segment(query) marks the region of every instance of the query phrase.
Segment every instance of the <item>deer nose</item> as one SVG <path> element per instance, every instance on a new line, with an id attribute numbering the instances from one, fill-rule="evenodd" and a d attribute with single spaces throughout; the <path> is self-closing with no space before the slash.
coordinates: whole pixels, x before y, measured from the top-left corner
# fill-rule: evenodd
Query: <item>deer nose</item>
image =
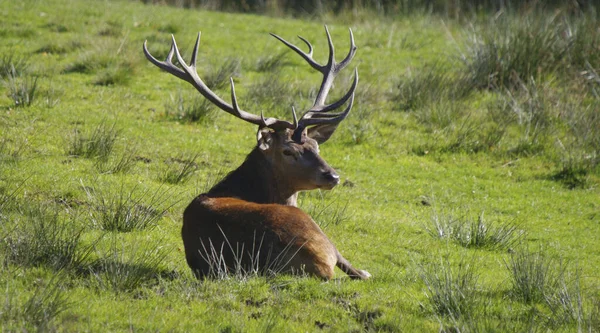
<path id="1" fill-rule="evenodd" d="M 329 182 L 331 183 L 338 184 L 340 180 L 340 178 L 338 174 L 334 172 L 329 171 L 323 173 L 323 177 Z"/>

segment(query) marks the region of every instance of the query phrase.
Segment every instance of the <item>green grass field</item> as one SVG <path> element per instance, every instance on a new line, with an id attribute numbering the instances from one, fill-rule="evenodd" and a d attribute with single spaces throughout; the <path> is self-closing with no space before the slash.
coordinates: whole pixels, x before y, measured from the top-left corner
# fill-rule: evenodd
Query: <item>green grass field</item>
<path id="1" fill-rule="evenodd" d="M 308 331 L 461 332 L 600 332 L 600 122 L 600 26 L 595 14 L 533 11 L 524 16 L 507 13 L 456 21 L 428 14 L 390 18 L 363 14 L 307 20 L 189 10 L 120 1 L 0 1 L 0 78 L 0 331 L 77 331 L 304 332 Z M 165 58 L 172 33 L 187 60 L 198 31 L 202 32 L 197 70 L 227 100 L 229 95 L 228 79 L 233 75 L 241 108 L 267 116 L 290 117 L 290 108 L 307 109 L 321 77 L 267 33 L 272 32 L 296 43 L 298 34 L 313 42 L 316 60 L 326 59 L 327 47 L 323 24 L 329 26 L 339 59 L 348 51 L 348 27 L 352 28 L 359 50 L 353 62 L 360 74 L 355 107 L 331 139 L 321 147 L 321 155 L 342 175 L 342 183 L 332 191 L 302 193 L 298 205 L 315 219 L 349 261 L 374 275 L 370 281 L 351 281 L 339 269 L 333 281 L 291 276 L 231 276 L 218 280 L 195 281 L 185 261 L 180 233 L 183 211 L 189 202 L 241 163 L 255 143 L 255 128 L 205 103 L 191 86 L 157 69 L 143 58 L 142 45 L 146 39 L 151 53 Z M 352 81 L 352 69 L 338 77 L 330 97 L 342 96 Z"/>

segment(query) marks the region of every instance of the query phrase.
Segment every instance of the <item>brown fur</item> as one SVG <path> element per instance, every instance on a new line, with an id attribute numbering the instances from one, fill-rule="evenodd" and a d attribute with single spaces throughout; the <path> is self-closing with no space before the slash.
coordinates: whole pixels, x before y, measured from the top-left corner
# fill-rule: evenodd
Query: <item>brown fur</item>
<path id="1" fill-rule="evenodd" d="M 301 142 L 295 142 L 291 137 L 294 131 L 290 130 L 275 132 L 263 128 L 258 144 L 248 155 L 243 163 L 212 188 L 205 194 L 210 197 L 234 197 L 257 203 L 275 203 L 296 206 L 297 191 L 319 189 L 331 189 L 339 183 L 339 177 L 336 172 L 319 154 L 319 143 L 305 134 Z"/>
<path id="2" fill-rule="evenodd" d="M 185 210 L 182 232 L 187 262 L 198 278 L 210 275 L 211 269 L 206 257 L 213 249 L 223 258 L 228 270 L 234 270 L 238 261 L 245 271 L 256 269 L 262 272 L 267 271 L 293 273 L 306 273 L 326 279 L 332 279 L 336 265 L 351 277 L 358 279 L 366 279 L 370 277 L 367 272 L 355 269 L 341 255 L 333 244 L 309 215 L 295 207 L 276 204 L 257 204 L 233 198 L 212 198 L 200 194 Z"/>

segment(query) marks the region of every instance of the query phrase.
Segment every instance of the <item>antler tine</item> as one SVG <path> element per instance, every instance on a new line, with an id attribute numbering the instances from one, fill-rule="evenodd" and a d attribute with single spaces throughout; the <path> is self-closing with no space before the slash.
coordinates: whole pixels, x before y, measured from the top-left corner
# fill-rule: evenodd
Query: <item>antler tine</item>
<path id="1" fill-rule="evenodd" d="M 353 95 L 356 89 L 358 82 L 359 77 L 357 68 L 355 68 L 353 83 L 347 93 L 341 98 L 337 101 L 333 103 L 326 105 L 318 105 L 314 106 L 306 112 L 303 116 L 303 118 L 312 118 L 325 117 L 328 115 L 325 113 L 334 110 L 338 108 L 347 102 L 349 98 Z"/>
<path id="2" fill-rule="evenodd" d="M 319 64 L 312 58 L 313 48 L 310 42 L 301 36 L 297 36 L 305 43 L 306 43 L 309 48 L 309 52 L 307 53 L 303 51 L 293 44 L 287 41 L 281 37 L 273 33 L 269 33 L 274 37 L 280 41 L 298 54 L 315 69 L 319 71 L 322 71 L 323 66 Z"/>
<path id="3" fill-rule="evenodd" d="M 185 72 L 172 64 L 171 60 L 174 53 L 174 49 L 175 45 L 173 43 L 165 61 L 160 61 L 151 55 L 147 48 L 147 39 L 143 45 L 143 50 L 145 55 L 148 60 L 156 66 L 165 71 L 181 79 L 185 80 Z"/>
<path id="4" fill-rule="evenodd" d="M 313 47 L 307 40 L 300 36 L 298 36 L 309 48 L 309 52 L 307 53 L 299 49 L 296 45 L 292 44 L 275 34 L 270 34 L 300 55 L 309 65 L 323 74 L 322 82 L 312 107 L 304 113 L 298 122 L 298 128 L 303 130 L 306 126 L 339 122 L 345 118 L 351 109 L 356 88 L 358 81 L 358 71 L 355 69 L 354 79 L 351 87 L 347 93 L 339 100 L 330 104 L 326 104 L 325 102 L 334 80 L 337 74 L 350 63 L 356 52 L 357 48 L 355 44 L 354 37 L 351 29 L 349 29 L 350 41 L 350 48 L 348 53 L 342 61 L 338 63 L 335 60 L 335 52 L 333 43 L 328 27 L 324 26 L 328 44 L 329 52 L 327 63 L 324 66 L 318 63 L 312 58 L 313 51 Z M 327 113 L 344 105 L 350 99 L 348 107 L 341 113 Z"/>
<path id="5" fill-rule="evenodd" d="M 336 70 L 340 72 L 343 68 L 347 66 L 353 58 L 356 52 L 357 48 L 355 44 L 353 33 L 351 29 L 352 28 L 349 28 L 350 42 L 350 49 L 346 57 L 338 64 Z"/>
<path id="6" fill-rule="evenodd" d="M 315 125 L 328 124 L 335 124 L 340 122 L 346 118 L 350 111 L 353 105 L 355 94 L 352 92 L 348 105 L 343 112 L 335 114 L 329 114 L 327 115 L 321 114 L 317 117 L 301 119 L 301 123 L 298 128 L 302 128 L 303 129 L 309 126 Z"/>
<path id="7" fill-rule="evenodd" d="M 350 49 L 347 55 L 340 63 L 336 63 L 335 59 L 333 43 L 327 26 L 325 26 L 325 30 L 328 42 L 329 50 L 329 56 L 327 65 L 323 66 L 320 71 L 323 75 L 323 79 L 319 90 L 315 99 L 313 106 L 301 119 L 310 117 L 312 112 L 324 112 L 329 111 L 342 105 L 346 102 L 350 94 L 348 94 L 340 101 L 329 105 L 325 105 L 326 98 L 333 84 L 333 82 L 338 73 L 352 60 L 356 52 L 356 46 L 354 42 L 354 38 L 350 29 Z M 357 79 L 357 75 L 355 75 L 355 80 Z M 352 90 L 356 88 L 353 86 Z M 336 106 L 333 108 L 330 106 Z"/>
<path id="8" fill-rule="evenodd" d="M 334 48 L 332 40 L 328 29 L 326 25 L 324 25 L 328 42 L 329 51 L 329 55 L 328 60 L 327 67 L 332 66 L 332 64 L 335 69 L 335 59 Z"/>
<path id="9" fill-rule="evenodd" d="M 144 54 L 151 63 L 163 70 L 193 85 L 203 96 L 222 110 L 235 116 L 247 122 L 263 127 L 268 127 L 276 130 L 287 129 L 285 128 L 294 129 L 297 127 L 296 120 L 293 124 L 287 121 L 281 120 L 274 118 L 264 118 L 262 115 L 258 116 L 240 109 L 237 101 L 233 79 L 230 77 L 232 104 L 227 103 L 206 86 L 206 85 L 198 75 L 196 68 L 197 56 L 200 40 L 200 33 L 198 33 L 189 66 L 183 59 L 177 46 L 174 36 L 172 36 L 172 45 L 165 61 L 160 61 L 150 54 L 147 48 L 147 41 L 144 42 L 143 47 Z M 174 65 L 172 61 L 174 54 L 181 67 Z"/>

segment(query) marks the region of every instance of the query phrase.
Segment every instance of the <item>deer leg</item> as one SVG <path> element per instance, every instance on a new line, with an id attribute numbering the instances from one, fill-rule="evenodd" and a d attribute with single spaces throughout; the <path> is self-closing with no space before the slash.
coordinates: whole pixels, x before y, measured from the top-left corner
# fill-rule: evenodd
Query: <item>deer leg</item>
<path id="1" fill-rule="evenodd" d="M 370 278 L 371 274 L 364 270 L 357 269 L 352 266 L 349 261 L 342 256 L 338 251 L 337 254 L 337 261 L 336 266 L 338 267 L 347 274 L 350 278 L 355 279 L 360 279 L 365 280 Z"/>

